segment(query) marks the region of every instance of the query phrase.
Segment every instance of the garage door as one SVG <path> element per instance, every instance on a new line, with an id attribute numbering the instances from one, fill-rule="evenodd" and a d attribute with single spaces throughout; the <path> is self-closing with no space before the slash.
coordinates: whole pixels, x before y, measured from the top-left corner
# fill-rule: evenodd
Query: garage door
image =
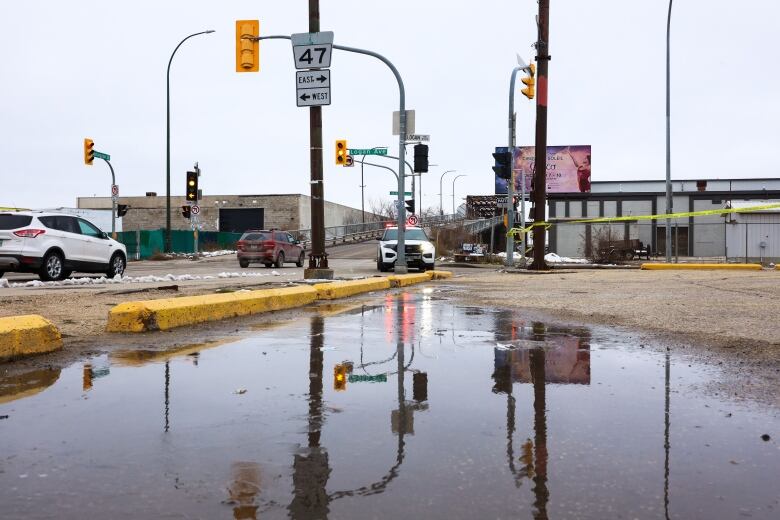
<path id="1" fill-rule="evenodd" d="M 264 208 L 242 208 L 236 209 L 220 208 L 219 213 L 219 231 L 226 232 L 242 233 L 250 229 L 264 229 Z"/>

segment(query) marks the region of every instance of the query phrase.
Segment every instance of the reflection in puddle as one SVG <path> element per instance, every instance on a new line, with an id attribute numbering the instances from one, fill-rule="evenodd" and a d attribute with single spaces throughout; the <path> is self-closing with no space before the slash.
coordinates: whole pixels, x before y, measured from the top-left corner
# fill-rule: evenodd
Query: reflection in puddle
<path id="1" fill-rule="evenodd" d="M 156 518 L 160 517 L 255 518 L 585 518 L 774 518 L 777 510 L 776 470 L 780 457 L 775 440 L 763 442 L 759 435 L 780 425 L 770 410 L 731 403 L 686 391 L 710 377 L 703 368 L 675 362 L 667 350 L 634 348 L 616 331 L 564 328 L 526 320 L 519 312 L 455 306 L 429 290 L 323 305 L 296 321 L 272 322 L 256 328 L 251 337 L 183 346 L 166 350 L 121 350 L 60 371 L 36 371 L 0 381 L 0 433 L 4 445 L 0 462 L 0 496 L 4 518 L 47 517 Z"/>

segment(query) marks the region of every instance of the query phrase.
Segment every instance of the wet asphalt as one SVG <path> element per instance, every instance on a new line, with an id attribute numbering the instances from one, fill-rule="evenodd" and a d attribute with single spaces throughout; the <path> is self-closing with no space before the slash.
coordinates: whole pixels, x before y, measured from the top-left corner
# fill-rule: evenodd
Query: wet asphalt
<path id="1" fill-rule="evenodd" d="M 441 288 L 424 288 L 315 307 L 296 320 L 276 321 L 271 317 L 248 336 L 159 350 L 154 348 L 116 350 L 61 369 L 39 369 L 0 380 L 0 518 L 297 518 L 534 518 L 780 518 L 780 422 L 775 409 L 700 392 L 716 375 L 714 367 L 689 363 L 658 345 L 633 345 L 629 336 L 608 328 L 571 328 L 529 320 L 522 312 L 455 305 Z M 141 338 L 153 348 L 154 334 Z"/>

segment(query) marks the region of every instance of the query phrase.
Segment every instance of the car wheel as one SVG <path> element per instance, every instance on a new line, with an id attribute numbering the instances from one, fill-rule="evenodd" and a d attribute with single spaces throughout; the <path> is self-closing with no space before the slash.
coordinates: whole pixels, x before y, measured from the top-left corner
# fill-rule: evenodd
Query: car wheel
<path id="1" fill-rule="evenodd" d="M 284 253 L 280 251 L 277 257 L 277 259 L 275 265 L 278 268 L 282 268 L 284 264 L 285 260 L 285 258 Z"/>
<path id="2" fill-rule="evenodd" d="M 625 251 L 624 254 L 624 259 L 627 261 L 629 261 L 633 259 L 634 255 L 635 254 L 631 251 Z"/>
<path id="3" fill-rule="evenodd" d="M 64 270 L 62 274 L 62 279 L 66 279 L 70 277 L 73 271 L 71 270 Z"/>
<path id="4" fill-rule="evenodd" d="M 249 266 L 249 262 L 245 260 L 239 260 L 239 264 L 241 268 L 246 268 Z"/>
<path id="5" fill-rule="evenodd" d="M 380 261 L 377 262 L 377 267 L 380 272 L 388 272 L 390 268 L 389 267 L 388 265 Z"/>
<path id="6" fill-rule="evenodd" d="M 0 271 L 0 277 L 1 279 L 4 275 L 5 274 L 4 271 Z"/>
<path id="7" fill-rule="evenodd" d="M 107 278 L 113 278 L 117 275 L 122 276 L 125 270 L 126 264 L 124 257 L 121 254 L 117 253 L 110 258 L 109 267 L 106 273 Z"/>
<path id="8" fill-rule="evenodd" d="M 44 258 L 39 273 L 39 277 L 44 281 L 55 281 L 63 279 L 64 269 L 64 261 L 60 253 L 54 252 L 48 252 Z"/>
<path id="9" fill-rule="evenodd" d="M 271 263 L 264 263 L 264 266 L 267 268 L 271 268 L 273 264 Z"/>
<path id="10" fill-rule="evenodd" d="M 306 253 L 302 252 L 301 253 L 297 262 L 296 261 L 296 266 L 300 268 L 301 267 L 303 267 L 305 259 L 305 254 Z"/>

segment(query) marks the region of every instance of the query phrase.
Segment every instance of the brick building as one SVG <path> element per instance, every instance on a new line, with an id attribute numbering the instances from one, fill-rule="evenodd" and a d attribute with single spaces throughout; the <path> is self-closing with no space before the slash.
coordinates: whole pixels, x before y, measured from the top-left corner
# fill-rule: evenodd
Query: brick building
<path id="1" fill-rule="evenodd" d="M 199 201 L 200 213 L 198 217 L 204 231 L 242 232 L 247 229 L 274 228 L 289 230 L 308 229 L 310 225 L 311 205 L 311 197 L 300 194 L 281 194 L 277 195 L 213 195 L 205 196 Z M 120 197 L 118 203 L 128 205 L 129 210 L 122 220 L 120 229 L 126 231 L 159 229 L 166 227 L 166 197 L 153 195 L 148 196 Z M 362 223 L 361 210 L 339 204 L 325 201 L 325 227 Z M 184 196 L 171 196 L 171 229 L 187 230 L 191 228 L 191 221 L 183 217 L 182 208 L 186 203 Z M 111 197 L 79 197 L 77 202 L 79 209 L 111 210 Z M 369 222 L 381 220 L 377 215 L 366 212 L 364 221 Z"/>

